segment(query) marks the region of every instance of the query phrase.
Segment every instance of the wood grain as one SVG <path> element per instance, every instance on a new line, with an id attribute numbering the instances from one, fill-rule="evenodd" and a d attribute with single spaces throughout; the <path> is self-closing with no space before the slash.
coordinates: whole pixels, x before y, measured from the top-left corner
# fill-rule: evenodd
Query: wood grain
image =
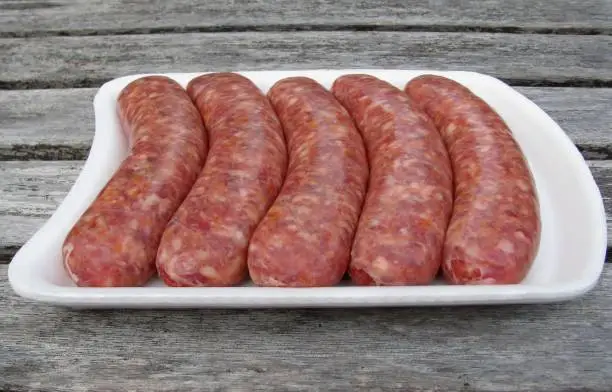
<path id="1" fill-rule="evenodd" d="M 612 376 L 612 364 L 609 360 L 612 345 L 612 265 L 607 265 L 596 288 L 583 298 L 560 304 L 543 305 L 421 308 L 293 310 L 131 310 L 77 311 L 37 304 L 16 296 L 6 281 L 6 266 L 0 266 L 0 339 L 4 343 L 0 355 L 0 390 L 17 391 L 174 391 L 211 391 L 488 391 L 606 391 Z"/>
<path id="2" fill-rule="evenodd" d="M 458 2 L 449 0 L 423 1 L 382 0 L 374 2 L 363 0 L 303 1 L 298 8 L 292 0 L 254 0 L 215 1 L 198 2 L 183 0 L 169 2 L 161 0 L 138 2 L 126 0 L 65 1 L 15 0 L 0 2 L 0 34 L 6 36 L 21 36 L 51 34 L 99 34 L 160 31 L 173 32 L 200 30 L 259 28 L 289 29 L 346 28 L 356 26 L 363 28 L 387 27 L 392 28 L 460 29 L 558 32 L 582 30 L 587 33 L 606 33 L 611 31 L 612 5 L 606 0 L 571 1 L 521 0 L 510 2 L 499 0 L 470 0 Z"/>
<path id="3" fill-rule="evenodd" d="M 0 39 L 0 67 L 4 70 L 0 76 L 0 89 L 95 87 L 112 78 L 128 74 L 152 72 L 196 72 L 210 70 L 241 70 L 327 68 L 362 68 L 372 67 L 420 69 L 469 70 L 490 74 L 515 85 L 594 86 L 612 86 L 612 50 L 612 36 L 465 33 L 403 32 L 243 32 L 206 34 L 201 33 L 79 37 L 53 37 Z"/>
<path id="4" fill-rule="evenodd" d="M 59 205 L 79 174 L 93 135 L 93 88 L 112 78 L 130 73 L 232 69 L 360 67 L 459 69 L 490 73 L 516 86 L 558 121 L 586 157 L 603 196 L 608 218 L 608 242 L 612 247 L 612 88 L 612 70 L 612 2 L 605 0 L 570 1 L 435 0 L 426 2 L 390 0 L 321 0 L 300 2 L 285 0 L 140 1 L 126 0 L 0 0 L 0 160 L 22 160 L 0 163 L 0 383 L 0 391 L 200 391 L 409 391 L 607 391 L 612 377 L 612 263 L 605 266 L 600 284 L 584 298 L 563 304 L 526 306 L 397 309 L 113 311 L 76 311 L 42 305 L 17 297 L 8 286 L 6 262 Z"/>
<path id="5" fill-rule="evenodd" d="M 0 90 L 0 160 L 85 160 L 88 153 L 94 132 L 94 116 L 92 100 L 97 90 L 92 88 L 78 89 L 24 90 Z M 612 105 L 612 89 L 516 87 L 518 91 L 532 100 L 550 115 L 564 130 L 581 151 L 586 159 L 612 159 L 612 111 L 608 110 Z"/>
<path id="6" fill-rule="evenodd" d="M 83 165 L 82 161 L 41 162 L 35 161 L 17 161 L 13 162 L 0 162 L 0 219 L 3 223 L 3 228 L 0 232 L 0 263 L 6 263 L 12 258 L 14 254 L 42 225 L 50 216 L 60 204 L 74 183 Z"/>
<path id="7" fill-rule="evenodd" d="M 8 161 L 0 162 L 0 219 L 12 229 L 0 231 L 0 263 L 8 263 L 17 249 L 43 224 L 59 205 L 74 183 L 82 167 L 83 161 Z M 589 161 L 588 163 L 602 194 L 607 215 L 608 229 L 608 245 L 612 248 L 612 161 Z M 612 258 L 612 254 L 608 253 L 607 258 Z"/>
<path id="8" fill-rule="evenodd" d="M 42 159 L 65 160 L 82 160 L 86 158 L 93 138 L 94 124 L 93 99 L 97 89 L 54 89 L 50 90 L 0 90 L 0 160 L 21 160 Z"/>

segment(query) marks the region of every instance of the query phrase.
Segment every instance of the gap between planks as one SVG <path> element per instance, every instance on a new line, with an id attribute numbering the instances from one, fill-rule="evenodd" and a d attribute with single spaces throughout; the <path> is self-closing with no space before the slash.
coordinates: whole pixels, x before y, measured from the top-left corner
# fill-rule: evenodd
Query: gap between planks
<path id="1" fill-rule="evenodd" d="M 128 34 L 247 31 L 335 31 L 339 29 L 360 31 L 374 29 L 405 31 L 467 31 L 556 34 L 610 34 L 612 27 L 609 22 L 612 17 L 612 4 L 605 0 L 587 0 L 579 2 L 568 0 L 549 1 L 545 0 L 517 0 L 510 3 L 503 0 L 465 0 L 458 2 L 451 0 L 422 1 L 414 0 L 380 0 L 375 2 L 360 0 L 331 0 L 303 1 L 298 8 L 293 0 L 245 0 L 194 2 L 190 0 L 136 2 L 127 0 L 56 1 L 25 0 L 13 1 L 0 1 L 0 36 L 17 37 L 53 35 Z"/>
<path id="2" fill-rule="evenodd" d="M 0 39 L 0 49 L 5 55 L 0 61 L 3 71 L 0 81 L 0 89 L 15 89 L 96 87 L 112 78 L 134 73 L 167 72 L 198 72 L 210 70 L 242 70 L 356 68 L 429 69 L 474 71 L 489 74 L 513 85 L 532 86 L 555 86 L 612 87 L 612 69 L 608 66 L 612 61 L 612 36 L 464 33 L 392 32 L 306 32 L 269 32 L 157 34 L 114 36 L 11 38 Z"/>
<path id="3" fill-rule="evenodd" d="M 93 97 L 98 89 L 84 89 L 30 90 L 0 91 L 0 160 L 83 160 L 87 157 L 94 131 Z M 586 159 L 597 160 L 612 159 L 612 111 L 608 110 L 612 105 L 612 89 L 564 88 L 514 87 L 517 91 L 523 94 L 537 104 L 556 121 L 576 145 Z"/>
<path id="4" fill-rule="evenodd" d="M 74 183 L 81 170 L 83 162 L 79 161 L 16 161 L 12 162 L 0 162 L 0 219 L 10 230 L 0 230 L 0 263 L 8 263 L 18 248 L 23 245 L 50 216 L 60 204 Z M 610 248 L 612 244 L 612 160 L 605 161 L 588 161 L 589 166 L 602 195 L 607 216 L 608 232 L 608 252 L 606 257 L 607 262 L 611 260 Z"/>
<path id="5" fill-rule="evenodd" d="M 612 35 L 612 27 L 591 28 L 587 27 L 541 27 L 507 26 L 455 25 L 416 25 L 396 24 L 390 25 L 374 24 L 312 24 L 230 25 L 196 26 L 179 26 L 102 29 L 50 30 L 9 31 L 0 31 L 0 38 L 67 37 L 110 36 L 159 34 L 211 33 L 278 32 L 404 32 L 479 33 L 528 34 L 573 35 Z"/>

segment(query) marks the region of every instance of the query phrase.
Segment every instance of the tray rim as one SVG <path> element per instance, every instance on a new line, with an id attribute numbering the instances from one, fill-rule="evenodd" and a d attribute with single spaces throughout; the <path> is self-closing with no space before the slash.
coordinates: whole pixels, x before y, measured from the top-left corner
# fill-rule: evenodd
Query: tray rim
<path id="1" fill-rule="evenodd" d="M 562 287 L 555 285 L 441 286 L 416 286 L 372 287 L 340 286 L 320 288 L 263 288 L 257 287 L 185 288 L 150 287 L 128 288 L 85 288 L 54 285 L 48 282 L 35 288 L 23 279 L 32 273 L 24 254 L 35 245 L 62 210 L 81 179 L 86 173 L 86 169 L 99 149 L 101 134 L 97 118 L 90 152 L 75 182 L 55 211 L 18 251 L 9 264 L 8 273 L 9 282 L 14 292 L 27 299 L 55 305 L 82 308 L 216 308 L 301 307 L 438 306 L 537 303 L 559 302 L 574 299 L 587 293 L 595 287 L 603 270 L 607 248 L 607 224 L 602 195 L 585 160 L 569 137 L 553 119 L 540 107 L 510 86 L 495 77 L 478 72 L 464 71 L 413 69 L 356 68 L 336 69 L 314 69 L 289 70 L 226 70 L 250 76 L 255 76 L 270 73 L 278 73 L 280 77 L 324 72 L 329 74 L 394 72 L 427 73 L 449 76 L 471 75 L 510 90 L 521 105 L 545 118 L 554 129 L 567 154 L 575 160 L 589 189 L 584 189 L 598 202 L 593 208 L 598 221 L 599 230 L 594 241 L 599 247 L 598 258 L 600 263 L 590 263 L 587 277 Z M 103 96 L 117 84 L 123 84 L 145 75 L 163 75 L 173 78 L 190 78 L 217 70 L 197 72 L 159 72 L 124 75 L 108 81 L 99 88 L 93 99 L 94 111 Z M 435 292 L 442 287 L 457 288 L 463 292 L 460 300 L 451 292 L 444 295 Z M 252 294 L 245 297 L 245 289 Z M 347 288 L 352 293 L 347 297 Z"/>

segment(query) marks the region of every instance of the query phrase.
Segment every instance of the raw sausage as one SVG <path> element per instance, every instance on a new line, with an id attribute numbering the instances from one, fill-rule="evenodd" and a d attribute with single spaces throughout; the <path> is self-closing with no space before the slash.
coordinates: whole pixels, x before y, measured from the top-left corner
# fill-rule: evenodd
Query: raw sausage
<path id="1" fill-rule="evenodd" d="M 203 75 L 192 80 L 186 90 L 199 109 L 209 136 L 210 148 L 206 164 L 193 188 L 167 227 L 160 244 L 157 261 L 158 273 L 169 286 L 228 286 L 238 284 L 245 279 L 247 272 L 246 262 L 248 243 L 255 228 L 276 197 L 284 179 L 287 162 L 287 154 L 281 125 L 267 97 L 246 77 L 233 73 L 215 73 Z"/>
<path id="2" fill-rule="evenodd" d="M 451 284 L 517 284 L 524 279 L 536 254 L 540 239 L 540 229 L 539 206 L 534 181 L 525 157 L 505 122 L 488 104 L 465 87 L 451 79 L 432 75 L 424 75 L 411 80 L 404 89 L 425 111 L 433 120 L 441 133 L 450 155 L 455 180 L 453 213 L 446 236 L 442 269 L 445 277 Z"/>
<path id="3" fill-rule="evenodd" d="M 135 80 L 123 89 L 118 98 L 118 114 L 124 133 L 129 137 L 130 153 L 93 202 L 70 231 L 62 247 L 65 268 L 72 279 L 79 286 L 139 286 L 145 284 L 155 273 L 155 257 L 160 239 L 166 225 L 189 191 L 204 163 L 207 145 L 206 136 L 200 115 L 184 89 L 172 79 L 161 76 L 149 76 Z"/>
<path id="4" fill-rule="evenodd" d="M 368 173 L 366 154 L 363 142 L 349 115 L 328 90 L 313 80 L 305 77 L 290 77 L 277 82 L 267 93 L 283 126 L 287 141 L 289 164 L 286 179 L 277 199 L 256 230 L 249 246 L 248 269 L 254 283 L 261 286 L 281 286 L 304 287 L 327 286 L 337 284 L 342 278 L 349 264 L 350 249 L 366 189 Z"/>
<path id="5" fill-rule="evenodd" d="M 402 90 L 373 76 L 356 74 L 343 76 L 337 79 L 332 87 L 332 92 L 351 114 L 363 136 L 368 153 L 370 172 L 368 191 L 354 241 L 349 273 L 354 283 L 361 285 L 421 285 L 430 283 L 435 277 L 440 267 L 445 233 L 452 209 L 452 172 L 448 155 L 441 138 L 433 123 L 409 98 Z"/>

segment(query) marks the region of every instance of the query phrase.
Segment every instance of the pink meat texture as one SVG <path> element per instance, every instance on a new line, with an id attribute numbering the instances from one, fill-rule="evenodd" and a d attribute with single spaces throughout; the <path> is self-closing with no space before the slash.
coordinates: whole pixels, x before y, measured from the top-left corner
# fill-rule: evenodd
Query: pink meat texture
<path id="1" fill-rule="evenodd" d="M 62 248 L 65 268 L 72 279 L 78 286 L 106 287 L 113 286 L 142 286 L 155 274 L 155 258 L 159 242 L 166 225 L 191 188 L 205 161 L 207 145 L 206 136 L 201 117 L 184 89 L 173 80 L 162 76 L 150 76 L 135 80 L 123 89 L 118 98 L 118 113 L 124 132 L 129 138 L 130 153 L 93 202 L 76 223 L 67 236 Z"/>
<path id="2" fill-rule="evenodd" d="M 370 174 L 368 190 L 352 250 L 352 257 L 349 272 L 354 283 L 361 285 L 428 285 L 435 277 L 440 267 L 445 233 L 452 209 L 452 171 L 448 155 L 441 138 L 432 121 L 410 99 L 403 91 L 384 81 L 369 75 L 344 75 L 335 81 L 331 90 L 353 117 L 364 139 L 369 159 Z"/>
<path id="3" fill-rule="evenodd" d="M 349 262 L 351 245 L 366 190 L 368 173 L 366 154 L 363 142 L 350 116 L 330 92 L 313 80 L 305 77 L 294 77 L 281 80 L 272 87 L 268 95 L 283 126 L 287 142 L 289 161 L 286 179 L 278 197 L 256 230 L 249 247 L 248 266 L 251 277 L 255 284 L 262 286 L 306 287 L 329 286 L 339 283 L 346 271 Z"/>
<path id="4" fill-rule="evenodd" d="M 281 125 L 268 99 L 249 79 L 234 73 L 214 73 L 200 76 L 190 82 L 186 90 L 198 107 L 209 135 L 210 148 L 206 164 L 191 191 L 167 227 L 160 244 L 157 261 L 158 272 L 166 284 L 173 286 L 228 286 L 240 283 L 247 277 L 247 248 L 254 230 L 276 197 L 284 179 L 287 163 L 287 154 Z"/>
<path id="5" fill-rule="evenodd" d="M 524 279 L 536 255 L 539 244 L 541 227 L 537 194 L 533 178 L 524 155 L 505 122 L 490 106 L 464 86 L 450 79 L 432 75 L 424 75 L 411 80 L 404 89 L 433 120 L 441 134 L 450 156 L 454 174 L 454 206 L 451 221 L 446 235 L 442 268 L 445 277 L 451 284 L 516 284 Z"/>

